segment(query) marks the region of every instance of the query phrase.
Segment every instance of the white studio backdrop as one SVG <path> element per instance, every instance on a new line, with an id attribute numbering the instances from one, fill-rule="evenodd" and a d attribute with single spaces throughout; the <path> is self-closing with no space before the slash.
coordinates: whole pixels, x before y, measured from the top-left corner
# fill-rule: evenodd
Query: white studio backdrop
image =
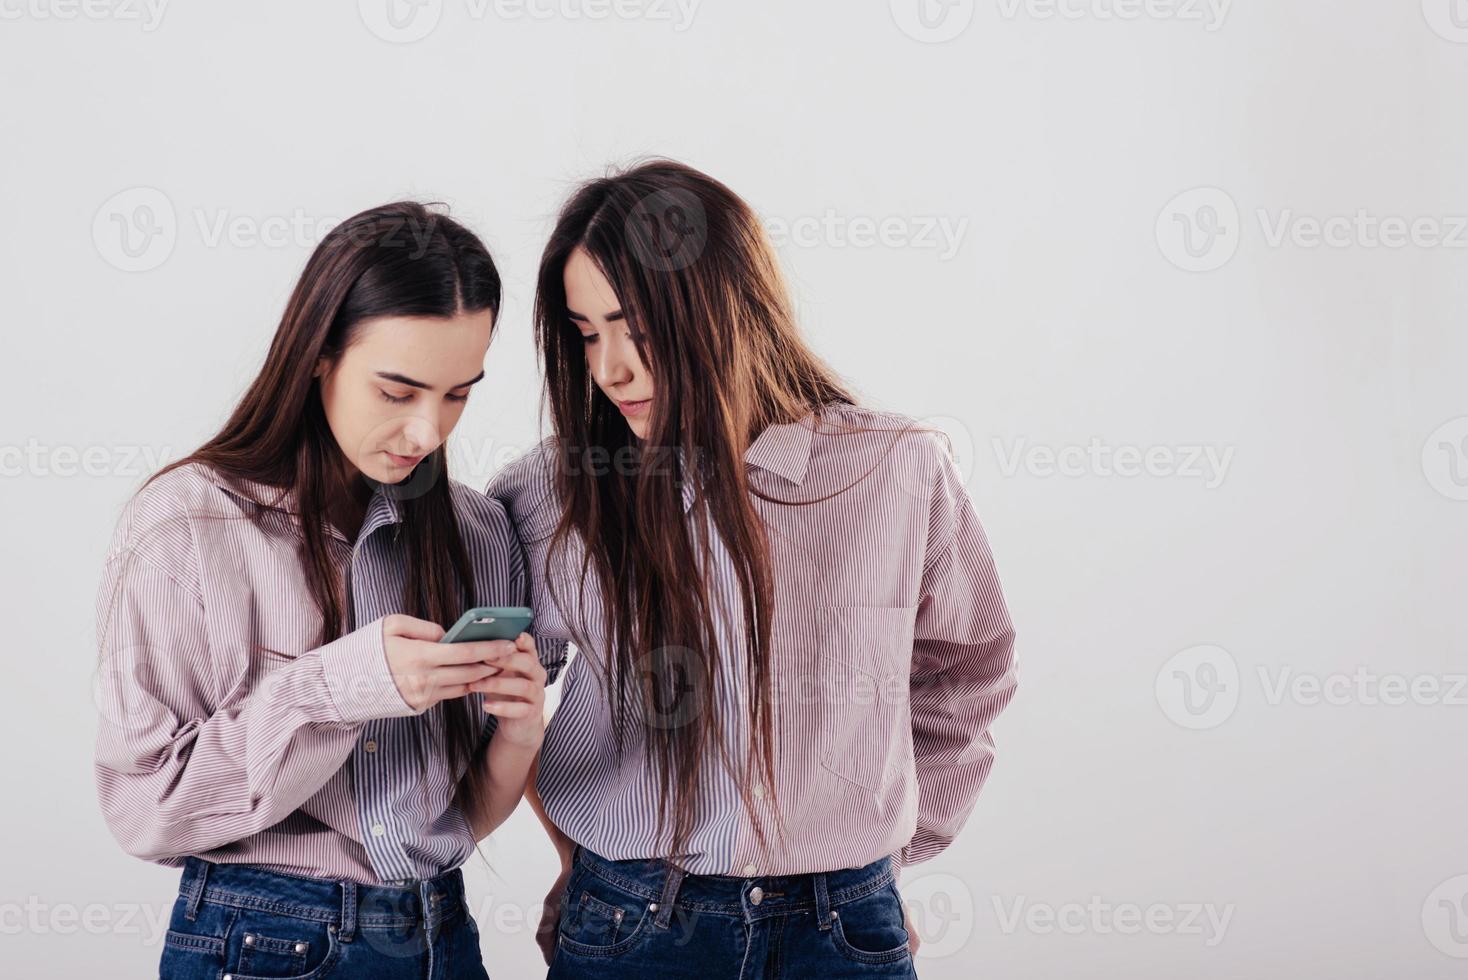
<path id="1" fill-rule="evenodd" d="M 188 0 L 0 0 L 0 305 L 6 379 L 0 387 L 6 649 L 0 705 L 6 772 L 0 859 L 0 971 L 7 977 L 151 976 L 178 874 L 124 855 L 102 824 L 92 783 L 94 591 L 117 511 L 150 470 L 211 435 L 254 373 L 309 249 L 336 219 L 401 196 L 441 201 L 487 240 L 507 280 L 507 306 L 480 385 L 453 440 L 452 475 L 476 486 L 537 437 L 539 380 L 529 320 L 536 263 L 556 209 L 576 181 L 650 153 L 678 158 L 725 180 L 766 218 L 814 345 L 874 405 L 933 420 L 949 432 L 997 558 L 1020 638 L 1021 691 L 996 728 L 998 763 L 964 833 L 940 858 L 906 871 L 903 891 L 925 944 L 923 978 L 1452 978 L 1468 961 L 1463 559 L 1468 543 L 1468 125 L 1468 2 L 1458 0 L 909 0 L 809 3 L 741 0 L 379 0 L 221 5 Z M 491 975 L 539 976 L 531 928 L 555 858 L 524 806 L 465 869 Z"/>

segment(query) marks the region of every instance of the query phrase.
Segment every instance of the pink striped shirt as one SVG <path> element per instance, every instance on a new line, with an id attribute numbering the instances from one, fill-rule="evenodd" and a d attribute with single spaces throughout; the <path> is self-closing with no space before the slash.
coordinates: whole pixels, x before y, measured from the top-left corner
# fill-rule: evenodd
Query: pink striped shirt
<path id="1" fill-rule="evenodd" d="M 934 857 L 956 837 L 973 807 L 994 758 L 989 726 L 1015 692 L 1014 634 L 984 532 L 951 457 L 937 435 L 904 430 L 913 420 L 851 406 L 828 406 L 823 416 L 836 424 L 890 430 L 852 435 L 806 422 L 769 427 L 750 447 L 745 457 L 752 486 L 779 500 L 811 500 L 844 491 L 820 503 L 787 507 L 750 496 L 768 531 L 774 575 L 772 656 L 776 709 L 777 793 L 751 788 L 766 811 L 778 801 L 788 834 L 785 845 L 761 849 L 730 773 L 716 765 L 701 790 L 702 816 L 679 863 L 693 873 L 741 876 L 805 873 L 860 866 L 890 854 L 899 867 Z M 656 831 L 658 783 L 636 730 L 616 754 L 607 699 L 594 665 L 606 665 L 607 623 L 593 583 L 579 583 L 579 550 L 549 568 L 565 608 L 554 603 L 545 574 L 547 540 L 559 514 L 552 483 L 558 452 L 551 438 L 501 471 L 486 492 L 506 503 L 529 556 L 538 632 L 574 642 L 579 652 L 566 670 L 560 705 L 546 733 L 537 785 L 548 815 L 572 840 L 614 860 L 668 857 L 668 841 Z M 729 556 L 714 533 L 711 586 L 727 611 L 718 662 L 733 695 L 722 701 L 720 722 L 740 759 L 748 746 L 744 642 Z M 694 493 L 685 487 L 685 512 L 692 516 Z"/>
<path id="2" fill-rule="evenodd" d="M 400 696 L 385 659 L 382 619 L 401 610 L 403 559 L 395 540 L 401 517 L 396 501 L 376 492 L 353 543 L 332 527 L 328 541 L 350 600 L 342 638 L 318 647 L 322 616 L 310 598 L 296 541 L 300 517 L 290 496 L 274 508 L 257 508 L 253 501 L 271 502 L 280 491 L 253 483 L 233 483 L 200 464 L 185 465 L 157 479 L 129 501 L 116 527 L 98 594 L 99 710 L 95 773 L 103 814 L 113 834 L 129 854 L 177 868 L 189 854 L 220 863 L 249 863 L 286 873 L 355 880 L 367 884 L 429 877 L 462 865 L 474 846 L 470 827 L 450 796 L 459 777 L 433 748 L 443 733 L 442 706 L 417 714 Z M 522 605 L 528 600 L 523 554 L 501 506 L 474 490 L 451 482 L 454 510 L 475 577 L 476 605 Z M 476 693 L 469 700 L 482 725 L 481 750 L 494 730 Z M 424 739 L 428 770 L 421 774 L 413 747 L 414 727 Z M 564 647 L 540 646 L 552 677 Z"/>

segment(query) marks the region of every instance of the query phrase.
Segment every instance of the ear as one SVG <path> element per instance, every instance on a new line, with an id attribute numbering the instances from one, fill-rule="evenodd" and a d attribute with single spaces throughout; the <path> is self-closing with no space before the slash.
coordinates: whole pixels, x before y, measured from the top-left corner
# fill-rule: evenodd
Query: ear
<path id="1" fill-rule="evenodd" d="M 319 378 L 330 370 L 331 364 L 329 360 L 325 357 L 319 357 L 313 369 L 312 377 Z"/>

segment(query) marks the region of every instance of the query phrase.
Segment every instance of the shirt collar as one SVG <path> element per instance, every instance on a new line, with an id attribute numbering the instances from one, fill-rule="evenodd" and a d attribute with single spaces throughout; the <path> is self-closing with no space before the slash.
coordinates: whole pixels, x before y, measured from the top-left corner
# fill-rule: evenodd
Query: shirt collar
<path id="1" fill-rule="evenodd" d="M 796 422 L 768 426 L 750 445 L 745 455 L 745 462 L 773 473 L 796 485 L 802 485 L 808 470 L 814 431 L 814 413 Z"/>
<path id="2" fill-rule="evenodd" d="M 299 517 L 298 501 L 293 487 L 281 488 L 239 477 L 227 477 L 211 469 L 211 481 L 217 486 L 242 500 Z M 357 539 L 363 540 L 374 531 L 388 524 L 400 524 L 403 519 L 399 503 L 384 484 L 375 484 Z M 323 522 L 333 535 L 346 540 L 339 530 L 327 522 Z"/>
<path id="3" fill-rule="evenodd" d="M 814 430 L 814 413 L 797 422 L 768 426 L 749 446 L 744 457 L 746 464 L 768 471 L 798 486 L 802 484 L 808 469 Z M 696 496 L 693 482 L 685 480 L 682 487 L 683 508 L 686 514 L 691 508 Z M 678 451 L 680 460 L 685 458 L 681 446 Z"/>

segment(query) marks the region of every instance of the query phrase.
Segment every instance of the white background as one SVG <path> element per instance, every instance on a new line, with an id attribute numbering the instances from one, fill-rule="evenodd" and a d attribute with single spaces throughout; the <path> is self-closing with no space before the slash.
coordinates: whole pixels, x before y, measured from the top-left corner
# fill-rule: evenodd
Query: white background
<path id="1" fill-rule="evenodd" d="M 155 970 L 178 873 L 125 856 L 102 824 L 92 784 L 93 595 L 117 510 L 158 459 L 180 456 L 213 433 L 256 370 L 308 250 L 332 221 L 400 196 L 443 201 L 487 240 L 506 277 L 508 303 L 480 385 L 455 436 L 454 476 L 475 485 L 537 437 L 539 380 L 528 323 L 535 269 L 553 214 L 575 182 L 646 154 L 667 154 L 711 172 L 747 198 L 771 224 L 812 342 L 873 405 L 938 420 L 952 435 L 999 564 L 1019 634 L 1021 693 L 997 727 L 999 760 L 963 836 L 937 860 L 907 870 L 903 888 L 927 944 L 922 977 L 1460 977 L 1468 948 L 1468 837 L 1464 833 L 1463 559 L 1468 509 L 1468 392 L 1465 388 L 1468 222 L 1468 3 L 1463 0 L 1239 0 L 1220 10 L 1192 0 L 929 0 L 814 3 L 630 0 L 600 19 L 594 0 L 429 0 L 389 21 L 385 2 L 205 4 L 0 0 L 0 313 L 6 353 L 0 404 L 6 642 L 0 714 L 7 764 L 0 878 L 0 970 L 8 976 L 144 977 Z M 466 869 L 492 976 L 539 976 L 540 960 L 526 926 L 553 875 L 553 853 L 524 807 Z"/>

